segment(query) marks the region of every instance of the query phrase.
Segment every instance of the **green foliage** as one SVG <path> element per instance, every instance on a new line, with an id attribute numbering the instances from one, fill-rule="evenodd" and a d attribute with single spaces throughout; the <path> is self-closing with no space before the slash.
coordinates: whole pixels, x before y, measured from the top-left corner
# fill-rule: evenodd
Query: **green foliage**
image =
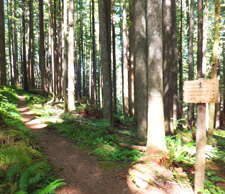
<path id="1" fill-rule="evenodd" d="M 47 190 L 41 193 L 53 193 L 55 188 L 60 185 L 65 183 L 57 181 L 50 184 L 49 183 L 55 180 L 51 174 L 51 169 L 49 164 L 47 158 L 43 156 L 39 149 L 35 144 L 35 140 L 30 131 L 30 130 L 25 127 L 22 121 L 20 114 L 17 109 L 18 98 L 16 94 L 16 89 L 6 88 L 5 87 L 0 89 L 0 120 L 1 124 L 4 123 L 1 127 L 0 134 L 0 193 L 8 194 L 9 193 L 25 194 L 38 193 L 38 191 Z"/>
<path id="2" fill-rule="evenodd" d="M 91 120 L 91 122 L 87 121 L 84 123 L 81 122 L 81 118 L 76 119 L 71 115 L 67 113 L 63 115 L 64 122 L 60 123 L 49 123 L 49 127 L 57 130 L 64 136 L 70 137 L 76 140 L 77 144 L 82 147 L 91 148 L 90 153 L 97 155 L 102 158 L 106 160 L 121 161 L 126 161 L 124 162 L 132 161 L 136 162 L 140 158 L 142 154 L 140 151 L 121 148 L 118 145 L 118 141 L 119 137 L 115 133 L 115 131 L 107 121 L 103 120 Z"/>

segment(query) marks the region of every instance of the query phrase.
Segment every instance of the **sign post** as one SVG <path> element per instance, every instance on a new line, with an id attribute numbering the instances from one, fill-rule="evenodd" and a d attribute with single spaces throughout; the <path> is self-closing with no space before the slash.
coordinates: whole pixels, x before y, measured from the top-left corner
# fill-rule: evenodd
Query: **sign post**
<path id="1" fill-rule="evenodd" d="M 205 166 L 205 157 L 206 135 L 206 103 L 218 103 L 219 101 L 219 80 L 217 79 L 198 79 L 200 80 L 189 81 L 185 81 L 184 84 L 184 102 L 189 103 L 197 103 L 197 118 L 196 139 L 196 152 L 195 173 L 195 181 L 194 185 L 195 189 L 195 193 L 201 193 L 199 189 L 204 189 Z"/>

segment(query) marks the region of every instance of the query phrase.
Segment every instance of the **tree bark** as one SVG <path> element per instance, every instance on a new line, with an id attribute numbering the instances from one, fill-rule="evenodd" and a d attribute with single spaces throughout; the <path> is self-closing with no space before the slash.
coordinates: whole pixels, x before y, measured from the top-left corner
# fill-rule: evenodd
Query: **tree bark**
<path id="1" fill-rule="evenodd" d="M 34 41 L 33 24 L 33 0 L 30 0 L 29 3 L 29 20 L 30 18 L 29 23 L 29 46 L 28 61 L 29 77 L 29 87 L 30 89 L 34 89 L 34 59 Z"/>
<path id="2" fill-rule="evenodd" d="M 111 18 L 111 0 L 98 0 L 99 6 L 99 11 L 100 31 L 99 37 L 100 45 L 100 63 L 102 68 L 103 86 L 103 113 L 103 117 L 108 120 L 108 122 L 112 123 L 112 93 L 111 72 Z"/>
<path id="3" fill-rule="evenodd" d="M 129 70 L 128 74 L 129 84 L 129 112 L 130 116 L 134 116 L 135 112 L 134 107 L 134 14 L 133 1 L 130 1 L 129 4 L 129 19 L 131 22 L 131 24 L 129 28 L 129 62 Z"/>
<path id="4" fill-rule="evenodd" d="M 47 79 L 46 75 L 45 60 L 45 54 L 44 50 L 45 52 L 44 45 L 44 37 L 43 20 L 43 0 L 39 0 L 39 12 L 40 10 L 39 17 L 40 33 L 40 37 L 39 54 L 39 64 L 41 72 L 41 85 L 42 91 L 43 93 L 47 93 Z"/>
<path id="5" fill-rule="evenodd" d="M 6 85 L 6 67 L 5 50 L 5 30 L 4 13 L 4 1 L 1 1 L 0 4 L 0 39 L 2 42 L 2 44 L 0 44 L 0 67 L 1 69 L 0 68 L 1 74 L 1 85 Z"/>
<path id="6" fill-rule="evenodd" d="M 67 48 L 66 50 L 67 44 L 67 1 L 65 0 L 63 0 L 63 17 L 62 34 L 62 67 L 63 73 L 62 71 L 63 86 L 64 104 L 64 108 L 65 112 L 68 111 L 68 97 L 67 93 L 68 83 L 68 74 L 67 57 Z"/>
<path id="7" fill-rule="evenodd" d="M 125 117 L 128 117 L 129 111 L 129 79 L 128 81 L 129 69 L 128 62 L 129 58 L 128 41 L 127 21 L 126 8 L 126 0 L 123 0 L 123 73 L 124 71 L 123 76 L 124 82 L 123 86 L 124 102 L 124 111 Z"/>
<path id="8" fill-rule="evenodd" d="M 184 1 L 180 0 L 181 3 L 180 4 L 181 8 L 180 6 L 180 22 L 179 31 L 180 29 L 179 38 L 179 101 L 178 106 L 179 104 L 178 115 L 178 119 L 182 119 L 183 117 L 183 63 L 182 61 L 183 57 L 182 48 L 183 40 L 182 42 L 183 36 L 183 21 L 182 23 L 183 17 L 183 9 L 182 2 Z"/>
<path id="9" fill-rule="evenodd" d="M 177 51 L 176 28 L 176 1 L 174 0 L 164 0 L 163 3 L 163 41 L 164 39 L 163 46 L 163 72 L 164 78 L 163 76 L 164 94 L 164 109 L 165 125 L 165 129 L 166 133 L 174 134 L 175 127 L 173 124 L 174 120 L 178 119 L 177 118 L 176 114 L 177 96 Z M 170 119 L 172 118 L 173 120 Z"/>
<path id="10" fill-rule="evenodd" d="M 163 97 L 163 46 L 162 33 L 163 35 L 162 28 L 162 9 L 161 0 L 147 0 L 147 34 L 148 43 L 147 47 L 148 53 L 148 65 L 147 69 L 148 73 L 148 80 L 147 78 L 148 84 L 148 127 L 147 152 L 151 152 L 158 151 L 166 152 L 167 150 L 165 142 L 165 129 L 164 120 Z"/>
<path id="11" fill-rule="evenodd" d="M 14 50 L 13 48 L 14 55 L 14 59 L 13 57 L 14 61 L 13 63 L 14 67 L 14 82 L 16 86 L 18 83 L 18 50 L 17 46 L 18 48 L 17 35 L 17 22 L 18 21 L 14 20 Z M 16 2 L 18 1 L 14 0 L 14 17 L 17 18 L 16 9 Z"/>
<path id="12" fill-rule="evenodd" d="M 211 78 L 213 79 L 217 78 L 218 74 L 217 76 L 218 63 L 219 49 L 220 34 L 219 30 L 220 12 L 220 0 L 215 0 L 215 14 L 214 31 L 214 41 L 213 50 L 212 63 L 211 74 Z M 215 127 L 215 103 L 210 103 L 209 106 L 209 121 L 208 138 L 208 142 L 211 146 L 213 143 L 213 131 Z"/>
<path id="13" fill-rule="evenodd" d="M 68 36 L 69 42 L 68 41 L 69 46 L 68 59 L 68 111 L 72 111 L 75 110 L 75 92 L 74 94 L 75 88 L 75 83 L 74 66 L 74 0 L 69 0 L 69 32 Z"/>
<path id="14" fill-rule="evenodd" d="M 147 129 L 147 74 L 147 50 L 146 27 L 146 1 L 144 0 L 135 0 L 134 3 L 134 30 L 135 28 L 134 35 L 134 74 L 135 80 L 134 78 L 135 100 L 135 117 L 137 121 L 137 129 L 139 138 L 144 140 L 146 139 Z"/>
<path id="15" fill-rule="evenodd" d="M 27 73 L 26 60 L 26 41 L 25 41 L 26 39 L 25 34 L 26 36 L 25 31 L 25 0 L 23 0 L 22 3 L 22 28 L 23 44 L 23 76 L 24 86 L 24 90 L 27 91 L 29 90 L 28 85 Z"/>
<path id="16" fill-rule="evenodd" d="M 191 0 L 190 5 L 189 17 L 188 36 L 188 71 L 188 80 L 194 80 L 194 62 L 193 49 L 193 45 L 194 27 L 194 0 Z M 194 105 L 195 104 L 192 103 L 188 104 L 188 123 L 189 127 L 192 127 L 194 124 Z"/>
<path id="17" fill-rule="evenodd" d="M 116 115 L 117 111 L 117 90 L 116 73 L 116 34 L 115 29 L 116 31 L 115 20 L 115 0 L 113 0 L 112 3 L 112 36 L 113 48 L 112 46 L 113 50 L 113 111 Z"/>

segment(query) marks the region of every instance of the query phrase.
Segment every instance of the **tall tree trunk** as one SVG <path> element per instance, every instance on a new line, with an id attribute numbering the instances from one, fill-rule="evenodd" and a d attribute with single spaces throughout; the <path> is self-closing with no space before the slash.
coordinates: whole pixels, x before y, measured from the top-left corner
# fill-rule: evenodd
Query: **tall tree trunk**
<path id="1" fill-rule="evenodd" d="M 124 113 L 126 117 L 128 116 L 129 112 L 129 81 L 128 77 L 129 73 L 129 68 L 128 64 L 129 58 L 128 41 L 127 21 L 126 10 L 126 0 L 123 0 L 123 68 L 124 66 L 123 70 L 124 74 L 123 72 L 124 83 L 123 87 L 124 97 Z"/>
<path id="2" fill-rule="evenodd" d="M 24 86 L 24 90 L 28 91 L 29 90 L 28 85 L 27 73 L 26 60 L 26 43 L 25 39 L 26 41 L 25 32 L 25 0 L 23 0 L 22 3 L 22 28 L 23 44 L 23 76 Z"/>
<path id="3" fill-rule="evenodd" d="M 163 36 L 162 27 L 162 11 L 161 0 L 148 0 L 147 3 L 147 19 L 148 17 L 147 26 L 148 52 L 148 68 L 147 66 L 148 74 L 148 80 L 147 78 L 148 84 L 148 131 L 147 148 L 148 152 L 161 151 L 165 152 L 167 150 L 165 142 L 165 128 L 164 121 L 163 98 L 163 45 L 162 34 Z"/>
<path id="4" fill-rule="evenodd" d="M 68 111 L 68 97 L 67 93 L 68 81 L 68 74 L 67 57 L 67 24 L 67 0 L 63 0 L 63 17 L 62 34 L 62 63 L 63 73 L 62 71 L 63 86 L 64 104 L 64 110 L 67 111 Z"/>
<path id="5" fill-rule="evenodd" d="M 212 79 L 216 79 L 218 75 L 217 74 L 218 64 L 219 48 L 220 34 L 219 30 L 220 14 L 220 0 L 215 0 L 215 14 L 214 31 L 214 40 L 213 51 L 212 62 L 211 77 Z M 213 143 L 213 131 L 215 127 L 215 103 L 210 103 L 209 106 L 209 121 L 208 138 L 208 142 L 211 146 Z"/>
<path id="6" fill-rule="evenodd" d="M 69 35 L 68 39 L 69 39 L 68 45 L 69 43 L 68 68 L 68 111 L 72 111 L 75 110 L 75 92 L 74 94 L 75 88 L 75 83 L 74 66 L 74 0 L 69 0 Z"/>
<path id="7" fill-rule="evenodd" d="M 182 7 L 183 0 L 180 0 L 181 3 L 180 4 L 181 8 L 180 6 L 180 23 L 179 30 L 180 28 L 179 39 L 179 101 L 178 105 L 179 103 L 178 115 L 178 119 L 184 118 L 183 117 L 183 68 L 182 55 L 183 55 L 182 51 L 182 47 L 183 41 L 182 42 L 183 36 L 183 21 L 182 23 L 183 17 L 183 5 Z"/>
<path id="8" fill-rule="evenodd" d="M 225 123 L 225 89 L 223 92 L 223 107 L 220 119 L 220 127 L 224 127 Z M 225 75 L 225 43 L 223 43 L 223 75 Z M 225 76 L 223 76 L 223 84 L 225 87 Z"/>
<path id="9" fill-rule="evenodd" d="M 115 28 L 116 28 L 115 23 L 115 0 L 112 0 L 112 34 L 113 50 L 113 111 L 116 115 L 117 111 L 117 90 L 116 73 L 116 39 L 115 41 L 116 37 Z"/>
<path id="10" fill-rule="evenodd" d="M 165 129 L 166 133 L 168 133 L 173 134 L 175 129 L 172 118 L 175 120 L 177 119 L 176 115 L 177 93 L 177 51 L 176 28 L 176 1 L 174 0 L 163 0 L 163 41 L 164 39 L 163 46 L 163 72 L 164 78 L 163 82 L 164 88 L 164 109 L 165 125 Z"/>
<path id="11" fill-rule="evenodd" d="M 13 61 L 14 69 L 13 67 L 14 71 L 14 84 L 17 85 L 18 83 L 18 55 L 17 40 L 17 22 L 18 21 L 14 20 L 14 46 L 13 51 L 14 55 L 13 53 L 14 57 L 13 56 L 14 63 Z M 17 18 L 16 11 L 16 2 L 18 1 L 14 0 L 14 17 Z"/>
<path id="12" fill-rule="evenodd" d="M 53 36 L 53 15 L 52 0 L 49 0 L 49 60 L 50 76 L 50 80 L 51 80 L 49 84 L 50 84 L 50 88 L 49 86 L 51 92 L 54 93 L 54 52 L 53 48 L 54 43 Z"/>
<path id="13" fill-rule="evenodd" d="M 205 124 L 206 124 L 205 118 L 206 110 L 206 104 L 198 103 L 197 106 L 197 115 L 198 115 L 197 119 L 196 140 L 196 147 L 197 151 L 196 152 L 195 173 L 195 181 L 194 186 L 195 192 L 196 194 L 201 190 L 199 189 L 204 189 L 205 169 L 205 154 L 206 134 L 206 128 Z M 203 2 L 204 1 L 200 0 L 198 2 L 198 40 L 197 61 L 197 77 L 200 78 L 204 78 L 205 76 L 203 72 L 202 64 L 203 60 Z"/>
<path id="14" fill-rule="evenodd" d="M 54 69 L 54 76 L 53 74 L 54 79 L 52 80 L 54 80 L 53 84 L 55 100 L 58 100 L 58 92 L 57 94 L 58 88 L 57 89 L 58 83 L 58 55 L 57 38 L 57 32 L 56 34 L 57 26 L 57 19 L 55 18 L 59 17 L 57 15 L 57 11 L 56 0 L 54 0 L 54 15 L 53 22 L 54 20 L 53 25 L 53 47 L 54 61 L 52 69 L 53 67 Z"/>
<path id="15" fill-rule="evenodd" d="M 194 27 L 194 0 L 191 0 L 190 4 L 189 19 L 188 24 L 189 22 L 188 31 L 188 71 L 188 79 L 190 80 L 194 80 L 194 62 L 193 49 L 193 45 Z M 189 127 L 192 127 L 194 124 L 194 105 L 193 103 L 189 103 L 188 106 L 188 123 Z"/>
<path id="16" fill-rule="evenodd" d="M 146 53 L 147 49 L 146 26 L 146 1 L 144 0 L 135 0 L 134 3 L 134 30 L 135 28 L 134 35 L 134 74 L 135 78 L 134 82 L 135 92 L 135 117 L 137 121 L 137 129 L 139 138 L 144 140 L 146 139 L 147 129 L 147 51 Z"/>
<path id="17" fill-rule="evenodd" d="M 59 1 L 58 8 L 59 6 L 58 12 L 59 16 L 58 23 L 59 23 L 58 28 L 59 35 L 58 40 L 58 88 L 57 86 L 58 90 L 58 95 L 59 93 L 61 97 L 63 94 L 62 85 L 63 87 L 62 74 L 62 16 L 61 1 Z"/>
<path id="18" fill-rule="evenodd" d="M 113 122 L 112 117 L 112 94 L 111 73 L 111 18 L 111 0 L 98 0 L 99 7 L 99 11 L 100 31 L 99 37 L 100 45 L 100 62 L 102 69 L 102 73 L 103 81 L 102 79 L 103 89 L 103 117 L 106 119 L 111 123 Z"/>
<path id="19" fill-rule="evenodd" d="M 131 24 L 129 28 L 129 62 L 128 66 L 129 64 L 128 80 L 129 78 L 128 84 L 129 82 L 129 112 L 130 116 L 134 116 L 134 111 L 135 113 L 134 106 L 134 45 L 133 47 L 134 43 L 134 14 L 133 1 L 130 1 L 129 4 L 129 19 L 131 22 Z"/>
<path id="20" fill-rule="evenodd" d="M 90 34 L 90 48 L 89 53 L 90 57 L 89 68 L 89 81 L 88 85 L 89 89 L 89 99 L 92 106 L 93 104 L 93 100 L 92 89 L 93 91 L 92 86 L 93 82 L 92 81 L 92 57 L 93 51 L 92 36 L 92 28 L 93 30 L 92 25 L 92 9 L 93 3 L 92 5 L 92 0 L 89 0 L 89 20 L 90 24 L 89 28 Z"/>
<path id="21" fill-rule="evenodd" d="M 13 63 L 13 42 L 12 25 L 12 19 L 9 17 L 12 16 L 12 2 L 10 0 L 8 1 L 7 2 L 8 18 L 8 41 L 9 47 L 8 45 L 9 50 L 8 48 L 9 54 L 9 71 L 10 77 L 9 75 L 11 85 L 15 85 L 14 82 L 14 73 L 13 66 L 14 68 Z"/>
<path id="22" fill-rule="evenodd" d="M 1 85 L 6 85 L 6 67 L 5 50 L 5 30 L 4 13 L 4 1 L 1 1 L 0 4 L 0 39 L 2 43 L 0 45 L 0 64 L 1 80 Z"/>
<path id="23" fill-rule="evenodd" d="M 97 87 L 96 82 L 97 84 L 96 73 L 96 47 L 95 30 L 95 5 L 94 0 L 92 0 L 92 36 L 93 52 L 93 77 L 92 86 L 91 84 L 92 89 L 91 98 L 93 99 L 92 103 L 95 107 L 96 106 L 97 98 Z"/>
<path id="24" fill-rule="evenodd" d="M 29 20 L 30 18 L 29 23 L 29 48 L 28 59 L 29 75 L 29 85 L 30 89 L 34 89 L 35 85 L 34 84 L 34 41 L 33 24 L 33 0 L 30 0 L 29 3 Z"/>
<path id="25" fill-rule="evenodd" d="M 47 80 L 46 73 L 45 62 L 44 41 L 44 37 L 43 20 L 43 0 L 39 0 L 39 12 L 40 10 L 39 17 L 40 33 L 40 37 L 39 54 L 39 64 L 41 72 L 41 85 L 42 91 L 43 93 L 47 93 Z"/>

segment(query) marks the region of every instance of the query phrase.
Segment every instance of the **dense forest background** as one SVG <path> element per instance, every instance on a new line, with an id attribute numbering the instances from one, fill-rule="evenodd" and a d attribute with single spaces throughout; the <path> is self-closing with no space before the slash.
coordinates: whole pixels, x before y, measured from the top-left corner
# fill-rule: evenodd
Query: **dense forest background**
<path id="1" fill-rule="evenodd" d="M 55 101 L 63 100 L 65 104 L 65 111 L 74 111 L 76 102 L 86 98 L 92 106 L 103 108 L 103 115 L 109 122 L 113 122 L 113 113 L 122 113 L 127 117 L 135 117 L 140 138 L 145 139 L 147 135 L 147 129 L 151 128 L 151 123 L 154 123 L 154 128 L 165 121 L 165 125 L 156 127 L 162 131 L 160 137 L 164 134 L 173 134 L 175 129 L 174 121 L 183 120 L 183 125 L 187 125 L 190 129 L 194 126 L 196 117 L 196 109 L 193 104 L 183 104 L 183 86 L 184 80 L 192 80 L 201 77 L 220 79 L 221 103 L 214 105 L 210 109 L 210 118 L 214 118 L 209 123 L 209 130 L 224 126 L 224 88 L 224 43 L 223 39 L 224 5 L 218 0 L 212 1 L 196 2 L 192 0 L 182 1 L 154 1 L 128 1 L 124 0 L 102 1 L 87 0 L 71 1 L 47 0 L 31 1 L 7 0 L 9 1 L 1 1 L 1 34 L 1 85 L 19 85 L 28 91 L 38 89 L 53 95 Z"/>

